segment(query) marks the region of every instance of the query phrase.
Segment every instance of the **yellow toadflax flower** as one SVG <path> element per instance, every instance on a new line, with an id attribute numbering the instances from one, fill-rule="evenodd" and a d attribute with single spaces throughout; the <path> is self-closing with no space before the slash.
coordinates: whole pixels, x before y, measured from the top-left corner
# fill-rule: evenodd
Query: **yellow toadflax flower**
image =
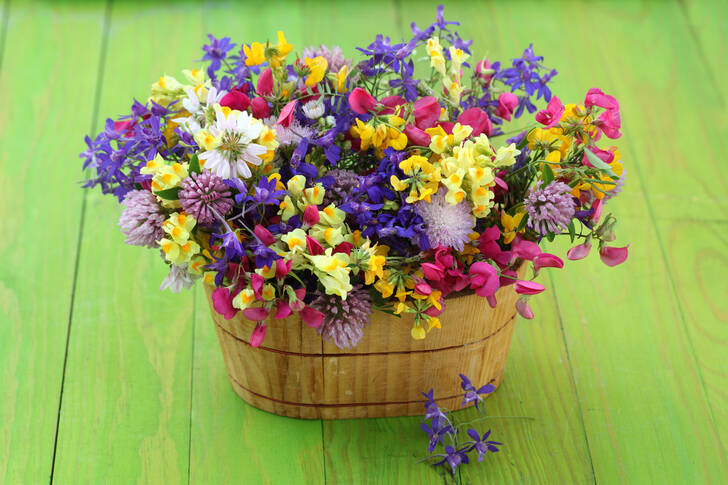
<path id="1" fill-rule="evenodd" d="M 310 74 L 306 77 L 305 84 L 306 86 L 311 87 L 319 83 L 323 79 L 328 68 L 328 63 L 326 59 L 320 55 L 316 57 L 312 58 L 305 57 L 304 64 L 309 68 Z"/>

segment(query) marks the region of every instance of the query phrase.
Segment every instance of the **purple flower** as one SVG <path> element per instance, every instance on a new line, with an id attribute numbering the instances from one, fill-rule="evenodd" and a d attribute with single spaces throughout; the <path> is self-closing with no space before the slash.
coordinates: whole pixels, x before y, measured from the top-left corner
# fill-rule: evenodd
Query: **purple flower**
<path id="1" fill-rule="evenodd" d="M 121 204 L 125 206 L 118 223 L 126 237 L 125 242 L 131 245 L 157 247 L 156 242 L 164 237 L 162 225 L 166 217 L 153 194 L 146 190 L 134 190 L 127 193 Z"/>
<path id="2" fill-rule="evenodd" d="M 255 258 L 255 265 L 257 268 L 270 267 L 274 264 L 275 260 L 280 259 L 276 252 L 264 244 L 257 242 L 256 243 L 253 248 L 253 254 Z"/>
<path id="3" fill-rule="evenodd" d="M 178 194 L 179 200 L 182 207 L 186 212 L 194 216 L 197 221 L 202 224 L 210 224 L 216 221 L 218 216 L 223 217 L 229 213 L 233 206 L 230 189 L 221 178 L 208 170 L 204 170 L 200 173 L 191 173 L 189 177 L 182 180 L 181 189 Z"/>
<path id="4" fill-rule="evenodd" d="M 482 400 L 479 394 L 488 394 L 493 392 L 496 388 L 491 384 L 487 384 L 477 389 L 474 387 L 469 378 L 462 374 L 460 374 L 461 382 L 461 386 L 465 393 L 461 407 L 463 407 L 467 404 L 474 401 L 475 402 L 475 406 L 477 409 L 479 404 Z"/>
<path id="5" fill-rule="evenodd" d="M 274 178 L 270 179 L 262 176 L 258 184 L 254 189 L 254 194 L 252 198 L 253 202 L 257 205 L 268 204 L 278 205 L 281 198 L 286 194 L 285 190 L 276 190 L 277 180 Z"/>
<path id="6" fill-rule="evenodd" d="M 480 463 L 483 459 L 486 451 L 497 452 L 500 450 L 496 447 L 503 444 L 500 442 L 486 440 L 492 431 L 489 430 L 480 437 L 477 431 L 471 428 L 467 430 L 467 433 L 473 440 L 468 451 L 476 450 L 478 454 L 478 460 Z"/>
<path id="7" fill-rule="evenodd" d="M 310 305 L 310 307 L 324 314 L 322 325 L 317 328 L 318 333 L 331 341 L 338 347 L 342 349 L 348 349 L 357 345 L 363 335 L 364 328 L 369 322 L 369 317 L 372 311 L 369 292 L 358 284 L 348 294 L 344 301 L 337 295 L 320 294 Z"/>
<path id="8" fill-rule="evenodd" d="M 475 220 L 472 215 L 470 203 L 463 201 L 453 205 L 445 201 L 445 190 L 441 189 L 432 197 L 430 202 L 421 201 L 416 204 L 416 212 L 424 222 L 426 234 L 431 248 L 440 246 L 449 247 L 462 251 L 465 243 L 469 242 L 469 236 L 473 231 Z"/>
<path id="9" fill-rule="evenodd" d="M 551 233 L 556 233 L 567 230 L 569 224 L 575 213 L 575 205 L 574 200 L 570 193 L 570 187 L 563 182 L 553 181 L 542 189 L 543 181 L 538 181 L 523 201 L 529 217 L 528 227 L 544 235 Z"/>
<path id="10" fill-rule="evenodd" d="M 320 56 L 325 58 L 327 60 L 329 71 L 337 74 L 344 65 L 351 67 L 352 61 L 346 58 L 343 53 L 341 48 L 338 45 L 330 48 L 324 45 L 320 45 L 319 47 L 312 46 L 303 49 L 302 59 L 306 57 L 312 58 Z"/>
<path id="11" fill-rule="evenodd" d="M 453 476 L 459 464 L 469 464 L 469 459 L 467 455 L 467 448 L 456 449 L 449 445 L 445 447 L 445 454 L 433 455 L 434 456 L 438 456 L 444 458 L 440 461 L 433 464 L 436 466 L 442 465 L 446 463 L 450 466 Z"/>
<path id="12" fill-rule="evenodd" d="M 201 60 L 207 60 L 211 62 L 207 70 L 209 78 L 215 79 L 215 73 L 220 67 L 228 52 L 234 48 L 236 44 L 230 42 L 230 38 L 226 37 L 219 39 L 215 38 L 212 34 L 208 34 L 208 38 L 210 39 L 210 44 L 203 45 L 202 49 L 206 53 Z"/>
<path id="13" fill-rule="evenodd" d="M 222 234 L 213 234 L 212 238 L 221 240 L 220 248 L 224 249 L 226 258 L 231 259 L 239 259 L 243 254 L 243 248 L 235 232 L 231 231 L 228 231 Z"/>
<path id="14" fill-rule="evenodd" d="M 422 430 L 426 432 L 429 438 L 429 441 L 427 449 L 429 453 L 432 453 L 438 445 L 443 443 L 443 438 L 448 434 L 453 432 L 453 428 L 449 424 L 443 427 L 436 427 L 433 421 L 433 427 L 431 428 L 423 421 L 420 425 Z"/>

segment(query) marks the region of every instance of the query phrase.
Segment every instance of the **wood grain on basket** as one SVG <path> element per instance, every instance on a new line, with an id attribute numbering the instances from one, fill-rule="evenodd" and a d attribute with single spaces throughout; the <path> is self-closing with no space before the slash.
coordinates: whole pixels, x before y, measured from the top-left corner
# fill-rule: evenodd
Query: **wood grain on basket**
<path id="1" fill-rule="evenodd" d="M 315 330 L 304 325 L 296 315 L 281 320 L 269 319 L 265 340 L 259 348 L 253 348 L 248 341 L 256 323 L 244 319 L 241 313 L 227 321 L 210 307 L 233 390 L 247 402 L 256 407 L 280 415 L 303 418 L 340 419 L 347 418 L 397 416 L 421 414 L 424 409 L 422 392 L 434 388 L 437 403 L 449 409 L 458 409 L 462 400 L 459 373 L 466 374 L 477 386 L 490 382 L 497 386 L 502 378 L 516 314 L 515 307 L 516 295 L 511 286 L 497 291 L 498 307 L 492 310 L 485 299 L 473 294 L 448 298 L 445 312 L 441 315 L 442 329 L 433 329 L 424 340 L 413 340 L 410 334 L 414 316 L 405 315 L 401 318 L 381 312 L 374 312 L 359 344 L 353 349 L 343 350 L 322 339 Z M 212 288 L 205 285 L 209 301 Z"/>

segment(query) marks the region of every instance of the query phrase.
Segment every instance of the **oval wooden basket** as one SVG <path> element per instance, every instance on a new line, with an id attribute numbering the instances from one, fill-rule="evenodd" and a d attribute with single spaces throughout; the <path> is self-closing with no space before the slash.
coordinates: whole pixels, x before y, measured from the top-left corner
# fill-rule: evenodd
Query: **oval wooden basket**
<path id="1" fill-rule="evenodd" d="M 467 375 L 476 387 L 490 382 L 497 387 L 502 379 L 516 314 L 515 303 L 517 297 L 511 285 L 496 292 L 498 307 L 491 310 L 485 298 L 472 294 L 447 299 L 446 309 L 440 317 L 443 329 L 433 329 L 424 340 L 413 340 L 410 333 L 413 321 L 413 315 L 406 315 L 401 318 L 381 312 L 374 312 L 358 346 L 345 352 L 324 339 L 294 316 L 282 320 L 269 319 L 266 338 L 260 347 L 254 349 L 248 342 L 255 324 L 239 314 L 227 321 L 212 308 L 210 298 L 212 287 L 205 285 L 212 314 L 232 387 L 246 402 L 262 410 L 289 417 L 316 419 L 335 419 L 400 416 L 422 414 L 424 409 L 422 392 L 434 389 L 437 403 L 448 409 L 458 409 L 462 401 L 459 373 Z"/>

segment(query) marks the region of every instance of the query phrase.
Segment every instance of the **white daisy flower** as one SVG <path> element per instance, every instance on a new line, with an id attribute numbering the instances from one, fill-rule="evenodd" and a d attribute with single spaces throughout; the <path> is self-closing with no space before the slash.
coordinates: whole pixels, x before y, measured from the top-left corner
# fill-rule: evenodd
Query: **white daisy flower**
<path id="1" fill-rule="evenodd" d="M 208 127 L 195 133 L 195 138 L 203 151 L 199 156 L 199 160 L 205 160 L 205 167 L 222 178 L 248 178 L 252 175 L 248 163 L 258 166 L 263 162 L 260 156 L 267 152 L 267 148 L 259 144 L 251 143 L 261 135 L 263 124 L 246 112 L 230 111 L 226 115 L 218 104 L 215 108 L 216 117 L 214 122 Z"/>

